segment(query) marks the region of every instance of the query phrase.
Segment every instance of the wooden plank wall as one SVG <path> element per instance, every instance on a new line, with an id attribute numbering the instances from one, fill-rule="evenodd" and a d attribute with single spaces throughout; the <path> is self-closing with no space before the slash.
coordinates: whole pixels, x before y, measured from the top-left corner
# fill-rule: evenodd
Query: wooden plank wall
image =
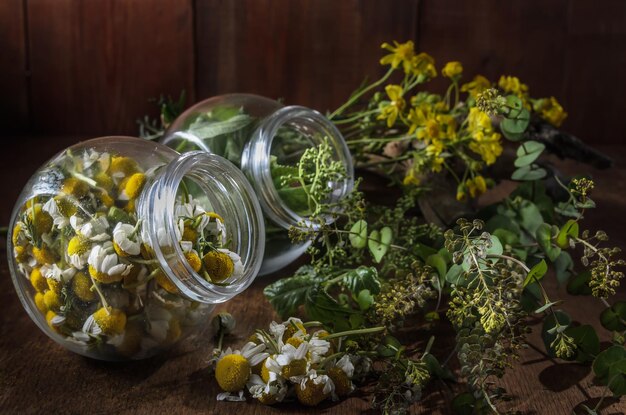
<path id="1" fill-rule="evenodd" d="M 147 100 L 166 93 L 176 97 L 181 89 L 187 90 L 189 102 L 228 92 L 252 92 L 323 110 L 336 108 L 365 77 L 374 78 L 381 74 L 379 45 L 384 41 L 413 39 L 420 50 L 433 54 L 440 68 L 447 60 L 461 59 L 468 77 L 479 72 L 495 82 L 500 74 L 515 74 L 531 87 L 532 96 L 556 96 L 571 114 L 563 127 L 592 143 L 625 143 L 621 115 L 626 111 L 626 77 L 626 0 L 606 0 L 591 2 L 584 0 L 474 0 L 144 0 L 3 0 L 0 5 L 0 107 L 1 135 L 136 134 L 136 119 L 147 113 L 155 114 L 155 107 Z M 432 86 L 442 87 L 441 78 Z"/>

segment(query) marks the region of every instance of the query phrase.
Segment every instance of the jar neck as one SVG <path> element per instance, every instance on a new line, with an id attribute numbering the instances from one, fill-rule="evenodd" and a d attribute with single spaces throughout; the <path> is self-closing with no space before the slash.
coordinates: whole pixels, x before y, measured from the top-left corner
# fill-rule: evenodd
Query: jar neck
<path id="1" fill-rule="evenodd" d="M 147 183 L 138 201 L 138 212 L 142 221 L 142 233 L 144 240 L 153 250 L 153 255 L 159 262 L 164 272 L 182 293 L 191 300 L 206 303 L 220 303 L 226 301 L 244 290 L 252 283 L 260 268 L 264 250 L 264 227 L 261 210 L 252 188 L 241 171 L 228 161 L 218 156 L 200 151 L 195 151 L 180 155 L 170 163 L 156 172 L 152 180 Z M 243 273 L 232 280 L 227 280 L 219 284 L 211 283 L 194 271 L 186 259 L 180 245 L 175 205 L 179 187 L 184 179 L 190 179 L 202 190 L 212 210 L 221 214 L 228 233 L 231 250 L 239 255 L 243 264 Z"/>
<path id="2" fill-rule="evenodd" d="M 241 162 L 242 169 L 251 180 L 264 213 L 269 220 L 286 229 L 292 226 L 300 226 L 316 229 L 321 225 L 317 222 L 311 221 L 310 217 L 300 215 L 289 207 L 281 198 L 275 186 L 271 173 L 271 166 L 273 147 L 273 143 L 280 130 L 285 129 L 291 130 L 304 138 L 310 143 L 310 147 L 317 147 L 326 141 L 330 145 L 333 155 L 333 161 L 340 161 L 345 168 L 346 176 L 343 180 L 330 184 L 333 188 L 330 198 L 329 203 L 334 203 L 346 196 L 352 191 L 354 184 L 354 169 L 351 155 L 342 135 L 333 123 L 317 111 L 299 106 L 287 106 L 277 110 L 261 121 L 243 151 Z M 330 212 L 325 217 L 327 222 L 333 221 Z"/>

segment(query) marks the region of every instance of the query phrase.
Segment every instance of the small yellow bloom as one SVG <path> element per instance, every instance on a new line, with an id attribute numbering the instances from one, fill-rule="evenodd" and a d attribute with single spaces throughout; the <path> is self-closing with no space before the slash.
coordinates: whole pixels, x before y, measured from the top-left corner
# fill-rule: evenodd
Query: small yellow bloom
<path id="1" fill-rule="evenodd" d="M 487 188 L 486 183 L 484 179 L 480 174 L 472 179 L 468 179 L 465 184 L 465 186 L 470 197 L 473 198 L 477 197 L 486 192 Z"/>
<path id="2" fill-rule="evenodd" d="M 54 311 L 50 310 L 48 311 L 47 312 L 45 317 L 48 325 L 53 331 L 58 332 L 58 328 L 54 325 L 52 323 L 52 319 L 56 317 L 57 315 Z"/>
<path id="3" fill-rule="evenodd" d="M 501 137 L 499 133 L 492 133 L 487 135 L 480 130 L 473 135 L 474 140 L 469 144 L 469 148 L 474 152 L 480 155 L 483 161 L 488 165 L 494 164 L 496 160 L 502 153 L 503 149 L 501 143 Z"/>
<path id="4" fill-rule="evenodd" d="M 198 232 L 190 225 L 185 223 L 184 228 L 182 235 L 182 240 L 185 241 L 190 241 L 194 242 L 196 241 L 198 237 Z"/>
<path id="5" fill-rule="evenodd" d="M 45 277 L 42 275 L 39 267 L 34 267 L 30 274 L 30 281 L 32 285 L 38 292 L 42 293 L 49 288 Z"/>
<path id="6" fill-rule="evenodd" d="M 415 175 L 414 169 L 409 169 L 403 180 L 403 185 L 408 186 L 419 186 L 421 182 L 419 178 Z"/>
<path id="7" fill-rule="evenodd" d="M 412 66 L 412 61 L 415 55 L 414 43 L 411 41 L 401 44 L 394 40 L 394 46 L 384 42 L 381 47 L 393 53 L 384 56 L 380 61 L 380 65 L 390 65 L 395 69 L 402 63 L 405 73 L 410 73 Z"/>
<path id="8" fill-rule="evenodd" d="M 72 289 L 77 298 L 84 302 L 89 302 L 95 300 L 96 294 L 91 290 L 92 282 L 90 278 L 82 272 L 78 272 L 72 279 Z"/>
<path id="9" fill-rule="evenodd" d="M 227 392 L 236 392 L 244 388 L 251 374 L 251 368 L 247 359 L 239 354 L 229 354 L 224 356 L 217 362 L 215 374 L 216 379 L 220 387 Z"/>
<path id="10" fill-rule="evenodd" d="M 95 321 L 101 329 L 103 333 L 110 336 L 113 335 L 122 334 L 126 326 L 127 319 L 125 314 L 122 310 L 109 307 L 110 308 L 100 307 L 93 315 Z"/>
<path id="11" fill-rule="evenodd" d="M 75 235 L 77 236 L 72 237 L 68 243 L 67 248 L 67 253 L 69 256 L 76 255 L 83 255 L 90 250 L 91 245 L 88 239 L 79 235 Z"/>
<path id="12" fill-rule="evenodd" d="M 528 97 L 528 86 L 522 83 L 517 77 L 511 76 L 504 76 L 504 75 L 499 78 L 498 86 L 505 92 L 514 94 L 522 100 L 524 107 L 529 108 Z"/>
<path id="13" fill-rule="evenodd" d="M 563 122 L 567 117 L 568 114 L 554 97 L 538 99 L 533 106 L 535 111 L 539 113 L 540 117 L 557 127 L 560 127 Z"/>
<path id="14" fill-rule="evenodd" d="M 228 254 L 218 251 L 209 251 L 203 258 L 204 267 L 211 278 L 212 282 L 219 282 L 223 281 L 232 275 L 234 271 L 234 263 Z"/>
<path id="15" fill-rule="evenodd" d="M 390 85 L 392 84 L 386 86 L 385 90 L 391 102 L 381 104 L 381 112 L 377 118 L 380 120 L 387 120 L 387 125 L 390 129 L 394 125 L 398 117 L 405 107 L 406 103 L 403 97 L 404 91 L 400 85 Z"/>
<path id="16" fill-rule="evenodd" d="M 446 63 L 446 64 L 442 70 L 442 74 L 443 76 L 451 79 L 460 77 L 463 71 L 463 68 L 461 63 L 457 61 L 453 61 Z"/>
<path id="17" fill-rule="evenodd" d="M 75 196 L 75 198 L 79 199 L 87 195 L 89 191 L 89 185 L 85 182 L 73 177 L 71 177 L 66 179 L 63 183 L 61 191 L 67 195 Z"/>
<path id="18" fill-rule="evenodd" d="M 125 191 L 127 196 L 131 199 L 135 199 L 140 193 L 145 183 L 146 179 L 145 175 L 141 173 L 134 173 L 127 181 L 125 187 Z"/>
<path id="19" fill-rule="evenodd" d="M 491 87 L 491 83 L 488 79 L 481 75 L 476 75 L 472 81 L 464 84 L 461 88 L 461 92 L 468 92 L 472 98 L 476 98 L 478 94 Z"/>
<path id="20" fill-rule="evenodd" d="M 421 77 L 425 79 L 429 79 L 433 78 L 437 76 L 437 72 L 435 66 L 435 62 L 433 58 L 429 55 L 425 53 L 421 53 L 411 59 L 411 71 L 415 76 Z"/>

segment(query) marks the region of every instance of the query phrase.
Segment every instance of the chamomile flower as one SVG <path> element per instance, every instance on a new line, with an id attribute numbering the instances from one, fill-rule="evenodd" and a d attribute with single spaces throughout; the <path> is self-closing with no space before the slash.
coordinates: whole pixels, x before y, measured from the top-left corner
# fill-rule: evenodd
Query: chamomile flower
<path id="1" fill-rule="evenodd" d="M 67 268 L 60 268 L 56 263 L 51 265 L 47 264 L 41 266 L 40 271 L 45 278 L 55 280 L 61 282 L 66 282 L 70 281 L 77 271 L 77 269 L 71 266 Z"/>
<path id="2" fill-rule="evenodd" d="M 317 363 L 321 361 L 329 352 L 331 348 L 331 345 L 329 341 L 319 338 L 317 333 L 314 333 L 312 337 L 308 341 L 309 347 L 309 351 L 310 359 L 312 363 Z"/>
<path id="3" fill-rule="evenodd" d="M 312 368 L 306 375 L 302 377 L 300 383 L 296 385 L 296 395 L 300 403 L 309 406 L 315 406 L 330 396 L 334 392 L 335 388 L 334 383 L 328 375 L 320 375 Z"/>
<path id="4" fill-rule="evenodd" d="M 292 379 L 295 377 L 306 375 L 308 369 L 309 363 L 306 358 L 309 347 L 309 343 L 303 340 L 297 348 L 288 343 L 282 346 L 280 354 L 276 356 L 275 361 L 280 367 L 280 375 L 288 379 Z"/>
<path id="5" fill-rule="evenodd" d="M 110 239 L 110 235 L 107 231 L 109 227 L 108 219 L 104 216 L 98 216 L 89 221 L 85 221 L 76 215 L 70 216 L 70 224 L 77 234 L 79 234 L 93 241 L 102 242 Z"/>
<path id="6" fill-rule="evenodd" d="M 46 212 L 52 217 L 53 221 L 53 225 L 59 229 L 63 228 L 69 224 L 69 218 L 63 214 L 61 207 L 55 198 L 51 198 L 44 204 L 42 209 Z"/>
<path id="7" fill-rule="evenodd" d="M 239 255 L 227 249 L 219 249 L 217 250 L 208 252 L 202 259 L 207 272 L 211 278 L 212 282 L 221 282 L 229 278 L 239 279 L 243 274 L 243 264 Z"/>
<path id="8" fill-rule="evenodd" d="M 112 244 L 108 242 L 103 245 L 97 245 L 92 248 L 88 258 L 89 272 L 92 277 L 98 281 L 104 283 L 110 283 L 120 281 L 124 276 L 128 274 L 133 266 L 132 264 L 128 264 L 120 263 L 117 255 L 113 251 Z"/>
<path id="9" fill-rule="evenodd" d="M 69 240 L 67 247 L 67 255 L 71 264 L 78 269 L 82 269 L 86 265 L 88 257 L 90 253 L 91 247 L 91 243 L 88 239 L 78 234 L 73 237 Z"/>
<path id="10" fill-rule="evenodd" d="M 128 256 L 135 256 L 140 254 L 141 241 L 138 240 L 138 236 L 135 227 L 129 224 L 119 222 L 115 227 L 113 231 L 113 245 L 115 250 L 118 255 L 123 257 Z"/>
<path id="11" fill-rule="evenodd" d="M 262 403 L 266 405 L 271 405 L 275 403 L 283 401 L 288 391 L 288 386 L 283 380 L 277 379 L 266 384 L 259 375 L 252 374 L 247 384 L 247 388 L 253 398 L 257 399 Z"/>
<path id="12" fill-rule="evenodd" d="M 224 223 L 224 219 L 218 214 L 214 212 L 206 212 L 206 217 L 209 217 L 207 228 L 211 233 L 217 236 L 219 241 L 222 245 L 226 244 L 227 240 L 227 236 L 226 227 Z"/>
<path id="13" fill-rule="evenodd" d="M 269 354 L 265 352 L 266 347 L 265 344 L 256 344 L 252 342 L 248 342 L 240 351 L 234 351 L 230 348 L 223 351 L 217 361 L 215 372 L 216 379 L 219 385 L 225 392 L 234 393 L 243 389 L 250 378 L 251 374 L 251 368 L 268 358 Z M 222 394 L 218 399 L 226 399 L 226 395 Z"/>
<path id="14" fill-rule="evenodd" d="M 354 366 L 351 361 L 349 355 L 344 355 L 340 360 L 335 363 L 336 364 L 327 371 L 328 375 L 332 380 L 335 387 L 335 394 L 340 397 L 346 396 L 354 390 L 354 386 L 352 383 L 351 379 L 354 373 Z"/>

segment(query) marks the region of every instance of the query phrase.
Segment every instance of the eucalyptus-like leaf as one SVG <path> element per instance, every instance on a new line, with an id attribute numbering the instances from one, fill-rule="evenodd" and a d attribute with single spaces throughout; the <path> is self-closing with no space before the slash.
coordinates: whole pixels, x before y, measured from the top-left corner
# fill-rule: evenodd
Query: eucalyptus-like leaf
<path id="1" fill-rule="evenodd" d="M 366 221 L 361 219 L 354 223 L 350 230 L 349 239 L 352 246 L 356 248 L 363 248 L 367 245 L 367 241 L 368 225 Z"/>
<path id="2" fill-rule="evenodd" d="M 380 262 L 388 250 L 392 240 L 392 232 L 391 228 L 387 227 L 383 227 L 380 231 L 376 230 L 372 231 L 369 236 L 368 241 L 368 247 L 376 263 L 380 263 Z"/>

